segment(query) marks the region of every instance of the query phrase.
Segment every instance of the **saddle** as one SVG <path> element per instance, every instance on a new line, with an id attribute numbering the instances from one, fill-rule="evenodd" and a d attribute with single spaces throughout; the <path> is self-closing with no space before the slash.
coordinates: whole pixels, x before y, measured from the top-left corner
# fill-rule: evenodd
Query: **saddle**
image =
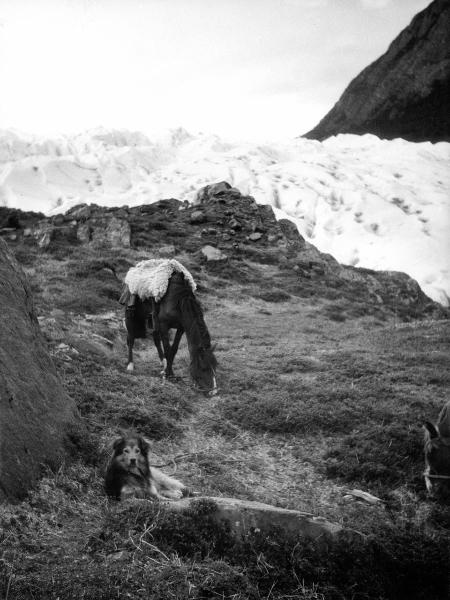
<path id="1" fill-rule="evenodd" d="M 126 307 L 126 315 L 132 318 L 134 316 L 136 309 L 136 301 L 139 295 L 135 294 L 131 294 L 128 285 L 124 284 L 123 290 L 119 299 L 120 304 Z M 146 323 L 149 330 L 158 330 L 158 320 L 159 304 L 153 296 L 145 299 L 149 301 L 149 308 L 145 315 L 147 323 Z"/>

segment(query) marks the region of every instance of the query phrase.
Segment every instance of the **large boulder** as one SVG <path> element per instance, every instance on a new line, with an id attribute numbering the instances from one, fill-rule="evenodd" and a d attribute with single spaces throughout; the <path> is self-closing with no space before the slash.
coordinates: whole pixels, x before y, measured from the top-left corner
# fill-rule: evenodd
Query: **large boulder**
<path id="1" fill-rule="evenodd" d="M 429 141 L 450 141 L 450 112 L 448 108 L 450 100 L 450 2 L 446 0 L 435 0 L 428 7 L 417 15 L 392 43 L 385 54 L 366 68 L 352 81 L 336 104 L 314 129 L 303 137 L 320 140 L 341 133 L 363 134 L 370 133 L 389 139 L 400 137 L 414 142 Z"/>
<path id="2" fill-rule="evenodd" d="M 199 497 L 197 498 L 185 498 L 176 502 L 172 502 L 167 505 L 168 510 L 179 512 L 184 512 L 195 507 L 196 503 L 206 501 L 210 502 L 214 509 L 211 516 L 219 523 L 224 522 L 229 526 L 230 530 L 236 537 L 243 536 L 252 531 L 260 531 L 264 534 L 268 534 L 275 529 L 286 535 L 293 535 L 315 540 L 335 538 L 344 532 L 343 527 L 320 517 L 315 517 L 309 513 L 277 507 L 259 502 L 221 497 Z"/>
<path id="3" fill-rule="evenodd" d="M 65 394 L 48 353 L 34 310 L 30 288 L 23 272 L 4 241 L 0 240 L 0 457 L 0 500 L 17 499 L 23 496 L 40 474 L 43 466 L 57 467 L 65 456 L 65 444 L 68 428 L 76 419 L 76 409 L 73 401 Z"/>

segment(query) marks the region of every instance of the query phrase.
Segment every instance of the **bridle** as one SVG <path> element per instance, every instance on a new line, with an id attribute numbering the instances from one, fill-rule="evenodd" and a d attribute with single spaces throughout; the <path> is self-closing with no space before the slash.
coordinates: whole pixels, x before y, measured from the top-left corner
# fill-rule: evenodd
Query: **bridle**
<path id="1" fill-rule="evenodd" d="M 202 387 L 195 382 L 195 388 L 202 393 L 204 393 L 214 395 L 216 395 L 211 393 L 214 392 L 215 389 L 217 394 L 216 372 L 214 368 L 211 365 L 210 368 L 212 372 L 215 385 L 216 386 L 211 389 L 207 389 Z"/>
<path id="2" fill-rule="evenodd" d="M 423 474 L 425 478 L 435 479 L 450 480 L 450 476 L 446 475 L 429 474 L 425 472 Z"/>

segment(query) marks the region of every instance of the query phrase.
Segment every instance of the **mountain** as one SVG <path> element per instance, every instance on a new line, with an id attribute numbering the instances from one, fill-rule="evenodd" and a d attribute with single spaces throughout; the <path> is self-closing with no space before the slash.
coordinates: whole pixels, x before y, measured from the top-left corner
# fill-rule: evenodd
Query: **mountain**
<path id="1" fill-rule="evenodd" d="M 386 53 L 362 71 L 350 84 L 330 112 L 311 130 L 303 136 L 310 139 L 322 140 L 340 133 L 364 134 L 371 133 L 383 138 L 392 139 L 397 137 L 416 142 L 450 140 L 450 3 L 446 0 L 434 0 L 427 8 L 416 15 L 408 27 L 403 30 L 391 44 Z"/>
<path id="2" fill-rule="evenodd" d="M 63 212 L 80 203 L 94 203 L 100 206 L 137 206 L 172 197 L 192 204 L 199 188 L 212 182 L 225 180 L 246 194 L 252 195 L 259 204 L 271 204 L 280 218 L 291 218 L 304 238 L 342 263 L 371 269 L 403 271 L 418 281 L 427 295 L 447 306 L 450 294 L 448 204 L 450 143 L 412 143 L 401 140 L 385 141 L 372 136 L 341 135 L 321 143 L 313 140 L 295 139 L 281 143 L 256 144 L 224 140 L 217 136 L 204 134 L 192 135 L 181 128 L 154 139 L 137 132 L 99 129 L 82 134 L 49 139 L 38 138 L 11 131 L 0 131 L 0 205 L 52 215 Z"/>

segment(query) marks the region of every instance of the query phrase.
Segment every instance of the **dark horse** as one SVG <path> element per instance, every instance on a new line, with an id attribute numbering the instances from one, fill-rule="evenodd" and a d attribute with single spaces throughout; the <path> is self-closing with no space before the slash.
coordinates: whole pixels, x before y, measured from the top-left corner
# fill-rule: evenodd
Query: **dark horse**
<path id="1" fill-rule="evenodd" d="M 426 421 L 424 425 L 425 429 L 425 443 L 424 447 L 425 455 L 425 481 L 427 489 L 430 495 L 436 495 L 445 497 L 450 500 L 450 400 L 443 407 L 440 413 L 436 424 Z"/>
<path id="2" fill-rule="evenodd" d="M 202 309 L 189 284 L 181 272 L 174 272 L 170 277 L 167 290 L 162 299 L 156 304 L 152 298 L 143 300 L 136 296 L 133 306 L 126 306 L 125 321 L 127 332 L 128 360 L 127 370 L 134 371 L 133 356 L 133 347 L 135 339 L 147 337 L 148 324 L 152 321 L 152 335 L 163 369 L 163 377 L 174 377 L 172 366 L 183 332 L 186 336 L 190 357 L 190 373 L 197 387 L 204 392 L 214 396 L 217 392 L 215 373 L 217 362 L 212 349 L 210 336 L 205 323 Z M 169 331 L 172 327 L 177 330 L 172 345 L 169 339 Z"/>

